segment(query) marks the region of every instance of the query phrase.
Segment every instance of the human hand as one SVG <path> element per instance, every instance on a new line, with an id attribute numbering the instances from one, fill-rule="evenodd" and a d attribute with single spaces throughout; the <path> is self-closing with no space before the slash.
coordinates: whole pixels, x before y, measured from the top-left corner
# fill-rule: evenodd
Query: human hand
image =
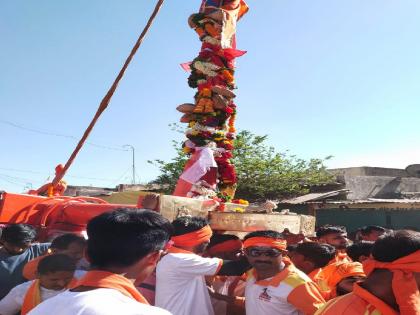
<path id="1" fill-rule="evenodd" d="M 142 201 L 142 208 L 147 209 L 158 211 L 160 195 L 158 194 L 152 193 L 154 194 L 150 194 L 146 195 Z"/>

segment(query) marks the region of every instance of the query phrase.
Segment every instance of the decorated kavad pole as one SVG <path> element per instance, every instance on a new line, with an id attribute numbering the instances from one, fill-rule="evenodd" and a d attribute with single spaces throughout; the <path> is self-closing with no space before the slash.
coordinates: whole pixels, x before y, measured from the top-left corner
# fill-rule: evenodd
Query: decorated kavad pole
<path id="1" fill-rule="evenodd" d="M 196 90 L 193 103 L 188 103 L 178 106 L 177 110 L 182 113 L 181 122 L 189 124 L 186 133 L 187 139 L 182 146 L 184 150 L 190 157 L 178 181 L 173 195 L 203 199 L 219 198 L 224 202 L 230 201 L 234 198 L 237 182 L 235 167 L 232 162 L 233 142 L 236 134 L 235 121 L 238 106 L 234 103 L 235 95 L 233 91 L 235 87 L 235 58 L 244 55 L 245 51 L 236 50 L 236 40 L 235 36 L 237 23 L 248 10 L 246 3 L 242 0 L 203 0 L 199 12 L 190 16 L 188 24 L 197 33 L 202 44 L 199 54 L 192 62 L 182 65 L 184 69 L 191 72 L 188 81 L 189 86 Z"/>

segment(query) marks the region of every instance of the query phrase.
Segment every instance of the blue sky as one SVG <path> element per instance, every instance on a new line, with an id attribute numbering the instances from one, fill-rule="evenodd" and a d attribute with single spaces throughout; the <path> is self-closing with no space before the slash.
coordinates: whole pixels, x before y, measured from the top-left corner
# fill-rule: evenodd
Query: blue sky
<path id="1" fill-rule="evenodd" d="M 287 150 L 303 158 L 334 156 L 327 166 L 340 167 L 368 165 L 375 166 L 400 167 L 420 162 L 419 136 L 420 98 L 420 2 L 416 0 L 356 0 L 346 1 L 324 0 L 249 0 L 250 11 L 238 25 L 238 48 L 249 52 L 237 61 L 238 128 L 269 135 L 269 143 L 280 151 Z M 0 6 L 0 133 L 2 137 L 0 160 L 0 189 L 19 192 L 26 186 L 38 187 L 51 175 L 56 164 L 65 162 L 76 145 L 76 140 L 32 132 L 10 124 L 47 133 L 80 137 L 94 114 L 100 101 L 114 79 L 152 10 L 155 1 L 122 0 L 118 1 L 90 0 L 56 1 L 50 0 L 28 1 L 1 1 Z M 107 110 L 88 139 L 109 149 L 85 145 L 69 172 L 67 180 L 70 184 L 108 186 L 130 181 L 131 153 L 119 150 L 123 144 L 135 145 L 137 170 L 141 182 L 150 181 L 159 171 L 145 161 L 156 158 L 169 159 L 174 155 L 170 140 L 183 137 L 169 129 L 168 124 L 178 121 L 181 116 L 175 109 L 178 104 L 191 101 L 195 92 L 186 85 L 187 75 L 178 64 L 194 59 L 198 52 L 199 42 L 194 32 L 187 27 L 186 19 L 199 7 L 199 0 L 167 0 L 143 45 L 130 66 Z"/>

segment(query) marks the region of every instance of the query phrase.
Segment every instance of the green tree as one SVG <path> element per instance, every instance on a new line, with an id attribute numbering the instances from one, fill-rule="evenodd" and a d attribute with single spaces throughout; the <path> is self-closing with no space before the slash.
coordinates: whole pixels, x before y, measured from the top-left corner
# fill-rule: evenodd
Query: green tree
<path id="1" fill-rule="evenodd" d="M 280 199 L 304 194 L 308 192 L 308 186 L 333 182 L 333 176 L 327 172 L 323 162 L 330 158 L 305 160 L 289 154 L 277 152 L 273 147 L 266 145 L 267 136 L 259 136 L 245 130 L 238 133 L 235 142 L 234 156 L 233 161 L 236 167 L 238 182 L 236 197 L 253 201 L 269 199 Z M 158 159 L 148 162 L 158 167 L 160 171 L 160 175 L 152 182 L 165 186 L 164 193 L 171 193 L 173 190 L 186 162 L 189 157 L 182 151 L 180 142 L 173 141 L 173 145 L 176 151 L 176 156 L 168 162 Z"/>

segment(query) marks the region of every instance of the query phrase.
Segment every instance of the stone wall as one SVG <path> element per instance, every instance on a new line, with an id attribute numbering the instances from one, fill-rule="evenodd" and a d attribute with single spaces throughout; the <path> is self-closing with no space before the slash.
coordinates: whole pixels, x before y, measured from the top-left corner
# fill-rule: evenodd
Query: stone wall
<path id="1" fill-rule="evenodd" d="M 420 192 L 420 178 L 412 177 L 401 177 L 379 176 L 359 176 L 345 175 L 344 178 L 345 188 L 351 191 L 348 196 L 348 199 L 354 200 L 372 198 L 401 198 L 401 192 Z"/>

